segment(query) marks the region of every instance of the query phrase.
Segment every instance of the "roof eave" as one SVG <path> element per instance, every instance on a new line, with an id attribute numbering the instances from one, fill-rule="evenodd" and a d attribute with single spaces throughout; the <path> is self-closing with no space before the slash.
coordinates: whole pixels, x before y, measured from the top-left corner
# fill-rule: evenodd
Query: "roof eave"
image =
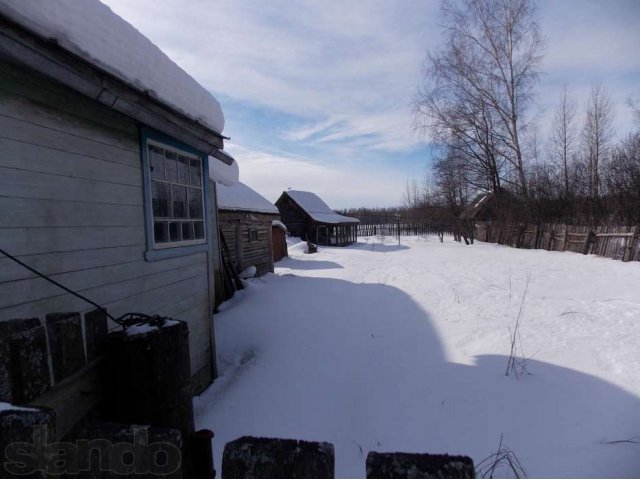
<path id="1" fill-rule="evenodd" d="M 155 129 L 189 145 L 204 153 L 212 155 L 223 148 L 223 140 L 228 138 L 160 101 L 147 93 L 139 90 L 83 58 L 59 46 L 56 42 L 44 38 L 0 15 L 0 59 L 21 64 L 86 96 L 145 125 Z"/>

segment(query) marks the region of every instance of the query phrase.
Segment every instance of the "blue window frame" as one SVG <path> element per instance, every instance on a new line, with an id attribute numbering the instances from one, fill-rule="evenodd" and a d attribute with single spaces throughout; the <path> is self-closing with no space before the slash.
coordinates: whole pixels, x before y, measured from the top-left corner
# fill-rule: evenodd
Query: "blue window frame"
<path id="1" fill-rule="evenodd" d="M 150 261 L 192 254 L 208 250 L 209 244 L 208 222 L 209 218 L 208 206 L 209 190 L 208 159 L 207 155 L 162 133 L 143 127 L 140 133 L 144 184 L 144 199 L 146 238 L 146 247 L 145 258 Z"/>

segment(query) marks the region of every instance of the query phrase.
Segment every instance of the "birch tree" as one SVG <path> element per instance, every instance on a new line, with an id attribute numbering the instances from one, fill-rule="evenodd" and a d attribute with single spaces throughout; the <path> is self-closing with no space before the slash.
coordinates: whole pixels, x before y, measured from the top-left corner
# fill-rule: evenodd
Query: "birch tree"
<path id="1" fill-rule="evenodd" d="M 584 142 L 587 171 L 587 181 L 588 193 L 591 198 L 598 198 L 600 194 L 601 178 L 600 172 L 603 162 L 609 153 L 613 135 L 613 105 L 609 94 L 601 83 L 592 84 L 582 137 Z"/>
<path id="2" fill-rule="evenodd" d="M 577 109 L 576 104 L 573 98 L 569 96 L 566 85 L 565 87 L 558 108 L 555 113 L 552 128 L 550 135 L 550 158 L 554 165 L 559 168 L 561 177 L 564 197 L 566 199 L 570 198 L 574 192 L 574 184 L 572 172 L 572 163 L 574 158 L 577 138 L 576 123 Z"/>
<path id="3" fill-rule="evenodd" d="M 466 160 L 479 163 L 480 168 L 494 173 L 500 161 L 507 161 L 516 173 L 516 190 L 526 199 L 528 195 L 524 153 L 521 138 L 527 126 L 527 114 L 537 83 L 538 69 L 542 56 L 543 45 L 536 19 L 536 13 L 531 0 L 466 0 L 459 2 L 444 0 L 442 9 L 445 46 L 429 54 L 425 66 L 425 77 L 415 102 L 416 125 L 437 141 L 456 148 L 464 146 Z M 498 173 L 498 181 L 505 179 Z"/>

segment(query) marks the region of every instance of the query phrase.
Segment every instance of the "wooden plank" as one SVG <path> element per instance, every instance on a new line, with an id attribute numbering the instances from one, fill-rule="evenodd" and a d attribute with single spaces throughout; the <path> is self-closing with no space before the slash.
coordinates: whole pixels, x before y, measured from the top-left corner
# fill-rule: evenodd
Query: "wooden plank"
<path id="1" fill-rule="evenodd" d="M 62 176 L 68 176 L 111 183 L 137 186 L 142 185 L 142 170 L 139 152 L 122 152 L 117 156 L 108 160 L 74 152 L 52 148 L 34 143 L 40 140 L 35 138 L 33 142 L 26 142 L 3 138 L 0 144 L 0 166 L 16 169 Z"/>
<path id="2" fill-rule="evenodd" d="M 8 228 L 0 229 L 0 243 L 3 249 L 16 256 L 31 254 L 40 254 L 54 252 L 68 252 L 72 251 L 138 245 L 144 248 L 146 235 L 143 227 L 117 227 L 71 227 L 49 228 Z"/>
<path id="3" fill-rule="evenodd" d="M 79 250 L 68 252 L 47 253 L 34 255 L 23 255 L 19 257 L 23 262 L 47 275 L 54 273 L 61 274 L 102 267 L 140 261 L 143 256 L 143 247 L 139 245 L 97 249 Z M 0 255 L 0 282 L 14 281 L 32 278 L 37 276 L 9 259 Z"/>
<path id="4" fill-rule="evenodd" d="M 102 400 L 101 393 L 103 389 L 103 384 L 100 380 L 100 369 L 103 359 L 99 358 L 94 361 L 78 372 L 55 386 L 50 390 L 33 400 L 29 405 L 48 407 L 53 409 L 56 413 L 56 426 L 55 430 L 56 440 L 61 440 L 73 427 L 78 421 L 98 406 L 99 402 Z"/>
<path id="5" fill-rule="evenodd" d="M 61 176 L 17 170 L 0 166 L 0 190 L 3 196 L 52 200 L 107 203 L 126 205 L 143 205 L 142 185 L 137 186 L 112 184 L 101 181 L 79 179 L 68 176 Z"/>
<path id="6" fill-rule="evenodd" d="M 115 138 L 113 144 L 98 142 L 62 129 L 56 130 L 28 121 L 8 117 L 0 114 L 0 139 L 8 139 L 27 144 L 37 145 L 60 151 L 78 154 L 107 161 L 124 163 L 132 166 L 140 165 L 140 159 L 135 159 L 135 153 L 139 151 L 139 145 L 126 149 L 118 147 Z M 126 140 L 131 143 L 131 139 Z"/>
<path id="7" fill-rule="evenodd" d="M 206 292 L 206 263 L 202 262 L 198 264 L 160 272 L 106 285 L 101 285 L 86 289 L 79 289 L 80 293 L 95 302 L 108 308 L 112 314 L 127 313 L 117 306 L 125 300 L 130 299 L 130 304 L 138 307 L 127 311 L 142 311 L 146 313 L 157 313 L 156 301 L 168 302 L 175 302 L 178 294 L 168 287 L 197 278 Z M 82 300 L 69 294 L 64 294 L 53 296 L 0 309 L 0 318 L 23 318 L 38 317 L 50 312 L 71 311 L 78 311 L 83 313 L 94 308 Z M 189 288 L 193 289 L 194 283 L 189 283 Z"/>
<path id="8" fill-rule="evenodd" d="M 80 293 L 88 290 L 107 286 L 122 282 L 138 280 L 141 284 L 145 282 L 145 277 L 158 274 L 187 268 L 194 265 L 201 269 L 203 262 L 206 270 L 206 262 L 199 261 L 193 256 L 172 258 L 161 262 L 145 262 L 141 260 L 133 262 L 59 274 L 52 273 L 49 277 L 65 286 Z M 0 283 L 0 309 L 35 301 L 60 295 L 63 291 L 57 286 L 40 277 Z"/>
<path id="9" fill-rule="evenodd" d="M 639 231 L 638 226 L 633 226 L 630 232 L 630 237 L 627 241 L 622 261 L 626 261 L 625 262 L 633 260 L 636 246 L 638 239 L 638 235 Z"/>
<path id="10" fill-rule="evenodd" d="M 144 213 L 142 205 L 119 205 L 81 202 L 65 200 L 53 202 L 47 199 L 21 198 L 0 196 L 0 229 L 4 228 L 37 227 L 45 228 L 64 227 L 74 227 L 144 226 Z"/>
<path id="11" fill-rule="evenodd" d="M 630 232 L 628 233 L 596 233 L 596 237 L 630 237 L 634 236 L 634 233 Z"/>
<path id="12" fill-rule="evenodd" d="M 63 113 L 70 117 L 75 117 L 74 123 L 86 125 L 99 125 L 101 129 L 107 128 L 113 130 L 118 130 L 125 133 L 137 133 L 136 123 L 126 116 L 75 92 L 59 83 L 51 81 L 33 72 L 17 65 L 1 61 L 2 73 L 0 77 L 0 96 L 11 96 L 17 100 L 28 101 L 40 108 L 55 107 L 59 115 Z"/>

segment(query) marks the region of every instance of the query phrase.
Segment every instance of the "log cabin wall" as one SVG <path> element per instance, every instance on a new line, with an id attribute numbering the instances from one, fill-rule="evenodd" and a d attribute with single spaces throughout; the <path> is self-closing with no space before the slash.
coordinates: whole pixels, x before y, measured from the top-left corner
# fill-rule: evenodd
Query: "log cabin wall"
<path id="1" fill-rule="evenodd" d="M 274 271 L 273 257 L 272 221 L 278 219 L 278 215 L 248 212 L 219 210 L 219 217 L 220 227 L 230 252 L 231 260 L 239 272 L 251 266 L 256 266 L 258 276 Z"/>
<path id="2" fill-rule="evenodd" d="M 307 239 L 306 235 L 311 226 L 312 222 L 310 218 L 292 199 L 285 195 L 284 195 L 275 203 L 279 211 L 283 222 L 287 227 L 291 236 L 299 237 L 305 240 Z"/>

